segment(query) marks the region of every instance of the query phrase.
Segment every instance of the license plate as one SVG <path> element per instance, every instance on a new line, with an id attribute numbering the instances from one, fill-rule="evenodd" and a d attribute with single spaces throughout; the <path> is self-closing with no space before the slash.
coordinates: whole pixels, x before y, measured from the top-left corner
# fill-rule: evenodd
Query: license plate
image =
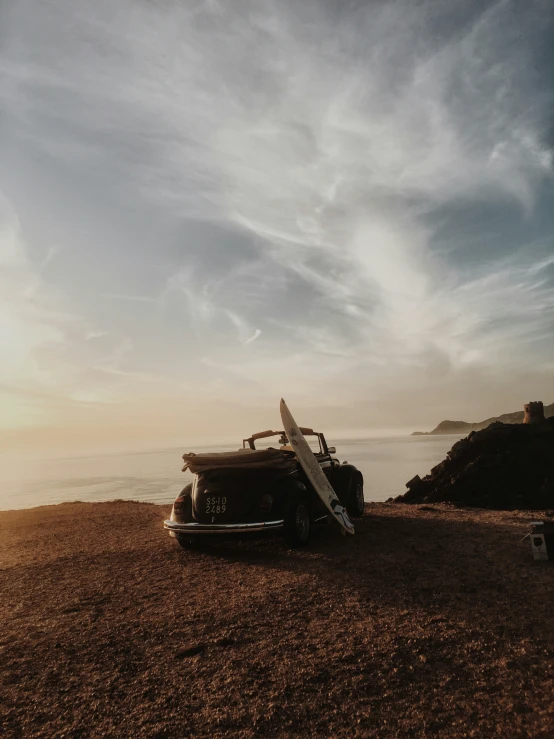
<path id="1" fill-rule="evenodd" d="M 224 496 L 208 496 L 205 500 L 205 510 L 206 514 L 214 515 L 216 514 L 225 513 L 227 506 L 227 498 Z"/>

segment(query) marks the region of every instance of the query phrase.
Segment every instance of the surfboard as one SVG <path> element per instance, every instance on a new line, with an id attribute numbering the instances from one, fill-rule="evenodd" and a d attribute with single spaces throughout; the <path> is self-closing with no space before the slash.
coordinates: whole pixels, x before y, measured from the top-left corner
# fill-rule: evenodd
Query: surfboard
<path id="1" fill-rule="evenodd" d="M 346 510 L 342 505 L 320 466 L 316 458 L 290 412 L 284 400 L 281 398 L 280 409 L 281 417 L 286 435 L 292 447 L 301 466 L 316 492 L 332 516 L 337 522 L 344 533 L 354 534 L 355 530 Z"/>

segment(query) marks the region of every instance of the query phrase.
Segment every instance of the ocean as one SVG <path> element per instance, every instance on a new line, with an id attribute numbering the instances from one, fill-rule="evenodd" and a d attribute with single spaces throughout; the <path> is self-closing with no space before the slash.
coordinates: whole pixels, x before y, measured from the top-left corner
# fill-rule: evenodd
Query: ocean
<path id="1" fill-rule="evenodd" d="M 0 510 L 21 509 L 73 501 L 93 502 L 120 499 L 159 503 L 171 503 L 178 493 L 191 479 L 190 473 L 181 472 L 183 448 L 173 448 L 154 451 L 60 458 L 26 459 L 8 465 L 5 458 L 0 466 Z M 383 501 L 406 491 L 405 483 L 417 474 L 422 476 L 445 457 L 447 452 L 460 436 L 454 435 L 438 436 L 414 436 L 328 441 L 336 444 L 338 459 L 352 463 L 363 472 L 366 501 Z M 211 447 L 210 451 L 225 451 L 234 447 Z"/>

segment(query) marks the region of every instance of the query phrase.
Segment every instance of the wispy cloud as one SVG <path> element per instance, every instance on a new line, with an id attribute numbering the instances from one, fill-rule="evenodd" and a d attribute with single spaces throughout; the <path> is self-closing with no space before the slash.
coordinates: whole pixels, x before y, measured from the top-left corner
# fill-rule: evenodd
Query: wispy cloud
<path id="1" fill-rule="evenodd" d="M 262 332 L 260 329 L 256 329 L 253 335 L 248 338 L 244 343 L 247 345 L 252 343 L 258 339 L 261 336 Z"/>
<path id="2" fill-rule="evenodd" d="M 81 186 L 101 270 L 108 276 L 95 298 L 87 289 L 87 273 L 78 263 L 79 240 L 65 242 L 41 259 L 57 289 L 47 289 L 44 276 L 7 237 L 4 242 L 12 273 L 20 275 L 6 289 L 22 320 L 20 351 L 8 359 L 32 374 L 43 372 L 33 357 L 58 345 L 59 377 L 82 353 L 92 386 L 111 374 L 116 394 L 124 391 L 116 376 L 182 373 L 198 382 L 209 365 L 210 391 L 241 388 L 237 378 L 257 378 L 268 393 L 276 392 L 293 366 L 297 385 L 308 394 L 331 388 L 341 398 L 394 384 L 410 389 L 418 372 L 429 372 L 433 380 L 475 372 L 521 372 L 529 361 L 548 367 L 554 360 L 551 336 L 554 325 L 551 203 L 546 193 L 552 183 L 553 153 L 549 130 L 553 94 L 544 71 L 549 65 L 547 39 L 554 17 L 545 3 L 531 0 L 524 9 L 509 0 L 483 4 L 419 2 L 354 3 L 273 1 L 139 3 L 121 0 L 116 15 L 109 1 L 53 0 L 45 6 L 22 0 L 5 16 L 11 37 L 0 53 L 1 98 L 11 142 L 40 155 L 33 158 L 69 192 Z M 78 293 L 74 286 L 80 279 L 83 350 L 69 329 L 73 312 L 45 294 Z M 138 236 L 123 246 L 111 232 L 108 215 L 133 231 Z M 58 221 L 81 224 L 60 195 Z"/>
<path id="3" fill-rule="evenodd" d="M 20 382 L 29 379 L 45 381 L 49 380 L 38 361 L 38 355 L 63 344 L 74 320 L 72 315 L 66 311 L 54 291 L 47 287 L 30 260 L 22 237 L 19 219 L 11 203 L 0 192 L 0 296 L 1 348 L 0 376 L 7 381 L 17 378 Z"/>
<path id="4" fill-rule="evenodd" d="M 24 240 L 19 216 L 8 199 L 0 192 L 0 398 L 3 410 L 1 427 L 18 427 L 36 424 L 48 424 L 60 412 L 64 412 L 75 403 L 103 402 L 121 396 L 121 387 L 112 388 L 102 375 L 120 375 L 127 378 L 132 374 L 122 369 L 125 356 L 134 348 L 129 338 L 120 339 L 111 332 L 91 328 L 65 295 L 46 281 L 42 271 L 45 262 L 34 263 Z M 104 354 L 100 358 L 86 346 L 105 336 L 110 340 L 102 346 Z M 140 375 L 141 381 L 152 381 L 145 375 Z"/>
<path id="5" fill-rule="evenodd" d="M 43 269 L 61 252 L 60 248 L 55 246 L 51 246 L 48 250 L 46 255 L 44 259 L 41 264 L 41 269 Z"/>
<path id="6" fill-rule="evenodd" d="M 96 330 L 92 330 L 88 332 L 87 331 L 86 338 L 87 340 L 91 340 L 101 338 L 109 335 L 109 331 Z"/>

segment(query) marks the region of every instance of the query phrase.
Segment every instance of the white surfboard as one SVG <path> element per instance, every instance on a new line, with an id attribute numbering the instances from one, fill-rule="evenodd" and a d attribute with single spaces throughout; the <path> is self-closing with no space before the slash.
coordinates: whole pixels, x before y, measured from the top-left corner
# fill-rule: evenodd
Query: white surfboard
<path id="1" fill-rule="evenodd" d="M 280 411 L 285 433 L 297 457 L 299 462 L 315 490 L 330 513 L 340 526 L 344 533 L 352 534 L 356 532 L 345 508 L 340 502 L 335 492 L 326 477 L 304 436 L 301 432 L 285 402 L 281 398 Z"/>

